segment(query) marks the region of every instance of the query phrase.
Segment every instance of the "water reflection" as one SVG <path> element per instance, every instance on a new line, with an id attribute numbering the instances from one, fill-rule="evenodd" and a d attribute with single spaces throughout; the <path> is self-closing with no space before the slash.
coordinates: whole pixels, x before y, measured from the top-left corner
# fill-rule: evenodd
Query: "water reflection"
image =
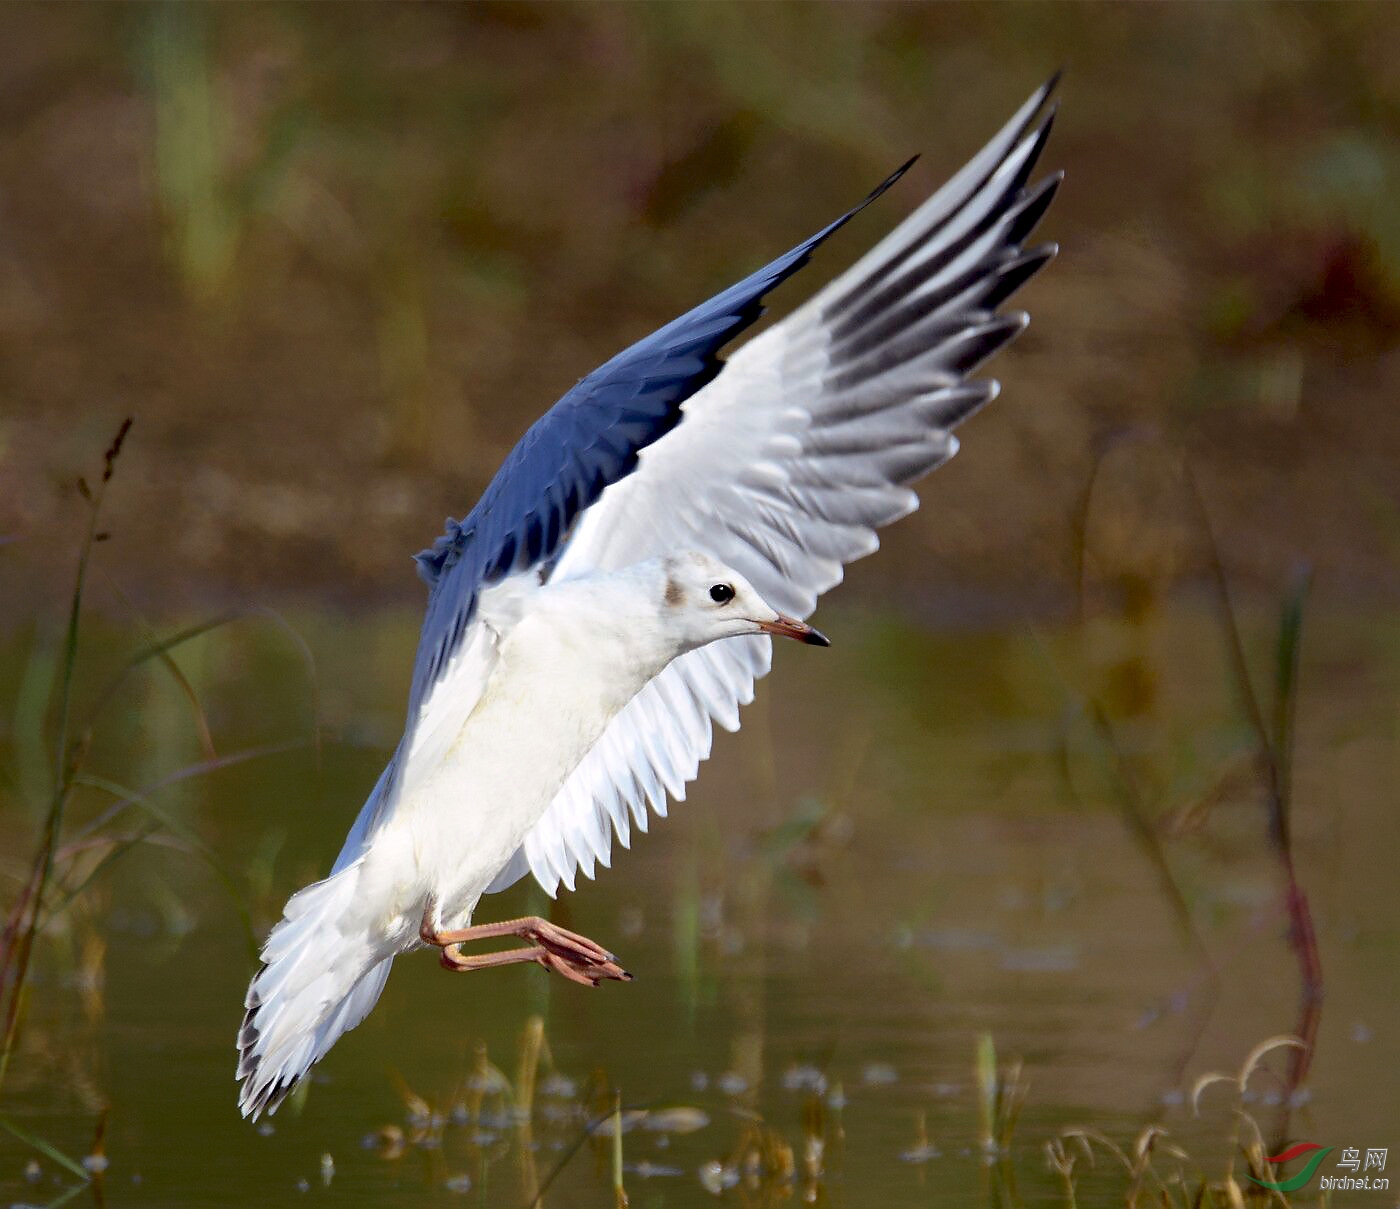
<path id="1" fill-rule="evenodd" d="M 272 922 L 288 890 L 322 871 L 397 727 L 412 618 L 293 618 L 339 696 L 314 702 L 300 661 L 278 629 L 254 624 L 208 636 L 181 658 L 219 757 L 273 742 L 298 745 L 167 787 L 156 799 L 182 833 L 160 829 L 94 878 L 39 954 L 21 1043 L 5 1084 L 6 1118 L 72 1156 L 100 1154 L 109 1198 L 138 1204 L 283 1204 L 325 1195 L 347 1204 L 460 1203 L 563 1206 L 608 1204 L 620 1184 L 632 1205 L 781 1204 L 1063 1203 L 1073 1180 L 1079 1204 L 1122 1204 L 1126 1183 L 1088 1165 L 1064 1129 L 1084 1125 L 1127 1149 L 1146 1123 L 1159 1120 L 1206 1171 L 1223 1172 L 1231 1109 L 1208 1096 L 1193 1119 L 1190 1085 L 1204 1071 L 1234 1069 L 1255 1043 L 1293 1027 L 1298 989 L 1273 867 L 1262 847 L 1255 783 L 1238 766 L 1241 726 L 1200 608 L 1162 606 L 1141 658 L 1152 661 L 1151 730 L 1130 756 L 1160 790 L 1150 821 L 1195 928 L 1222 978 L 1205 1014 L 1199 961 L 1122 811 L 1091 730 L 1064 727 L 1062 687 L 1044 659 L 1073 667 L 1077 631 L 929 634 L 846 613 L 828 619 L 844 639 L 825 660 L 782 660 L 742 735 L 724 740 L 691 799 L 615 859 L 612 871 L 555 904 L 523 885 L 493 903 L 500 917 L 542 910 L 609 943 L 638 981 L 588 992 L 527 969 L 450 979 L 426 956 L 399 962 L 379 1010 L 318 1068 L 308 1095 L 256 1129 L 235 1113 L 231 1045 L 250 956 L 234 902 L 184 833 L 220 857 L 257 930 Z M 1323 611 L 1313 617 L 1296 763 L 1298 851 L 1322 929 L 1330 998 L 1297 1127 L 1311 1137 L 1370 1137 L 1396 1114 L 1393 1089 L 1370 1077 L 1400 1056 L 1390 1008 L 1400 990 L 1400 904 L 1376 896 L 1400 854 L 1390 817 L 1397 649 L 1391 621 Z M 152 674 L 129 711 L 93 740 L 92 766 L 122 782 L 149 783 L 207 755 L 185 696 Z M 0 1143 L 0 1196 L 47 1204 L 78 1178 L 51 1157 L 8 1137 Z M 5 646 L 0 688 L 21 683 L 35 644 L 21 635 Z M 1267 1128 L 1283 1082 L 1260 1073 L 1250 1101 Z M 4 815 L 11 853 L 27 838 L 18 807 Z M 94 632 L 93 658 L 131 637 Z M 78 809 L 94 813 L 112 800 L 94 790 Z"/>

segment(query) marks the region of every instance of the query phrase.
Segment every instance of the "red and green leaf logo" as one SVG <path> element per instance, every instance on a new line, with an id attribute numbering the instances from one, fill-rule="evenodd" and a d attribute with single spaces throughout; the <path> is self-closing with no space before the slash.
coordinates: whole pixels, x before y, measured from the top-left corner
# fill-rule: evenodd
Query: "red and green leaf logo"
<path id="1" fill-rule="evenodd" d="M 1276 1166 L 1281 1165 L 1305 1154 L 1313 1154 L 1305 1166 L 1295 1175 L 1288 1179 L 1278 1182 L 1270 1182 L 1249 1177 L 1255 1183 L 1267 1189 L 1282 1192 L 1292 1192 L 1301 1188 L 1312 1178 L 1321 1162 L 1333 1148 L 1310 1143 L 1297 1143 L 1277 1155 L 1268 1157 L 1268 1162 Z"/>

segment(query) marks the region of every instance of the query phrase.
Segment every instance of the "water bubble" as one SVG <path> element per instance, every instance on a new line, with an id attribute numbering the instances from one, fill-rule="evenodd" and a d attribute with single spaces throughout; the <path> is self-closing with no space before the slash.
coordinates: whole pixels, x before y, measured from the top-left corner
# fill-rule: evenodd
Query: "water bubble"
<path id="1" fill-rule="evenodd" d="M 710 1116 L 699 1108 L 688 1106 L 677 1106 L 669 1108 L 654 1110 L 647 1113 L 641 1123 L 643 1128 L 649 1131 L 664 1134 L 687 1134 L 700 1130 L 710 1123 Z"/>
<path id="2" fill-rule="evenodd" d="M 659 1164 L 655 1164 L 644 1160 L 634 1164 L 624 1164 L 623 1170 L 644 1179 L 663 1177 L 673 1177 L 685 1175 L 683 1169 Z"/>
<path id="3" fill-rule="evenodd" d="M 748 1080 L 739 1073 L 730 1071 L 718 1076 L 717 1085 L 720 1091 L 726 1095 L 733 1096 L 739 1096 L 748 1090 L 749 1086 Z"/>
<path id="4" fill-rule="evenodd" d="M 623 908 L 618 915 L 618 931 L 625 939 L 634 939 L 641 935 L 645 927 L 645 914 L 639 906 L 632 905 Z"/>
<path id="5" fill-rule="evenodd" d="M 546 1102 L 540 1105 L 537 1111 L 540 1119 L 545 1122 L 558 1124 L 572 1120 L 578 1115 L 577 1106 L 572 1104 L 554 1104 Z"/>
<path id="6" fill-rule="evenodd" d="M 735 1186 L 739 1181 L 739 1172 L 735 1167 L 723 1164 L 718 1160 L 710 1160 L 700 1167 L 698 1173 L 700 1183 L 705 1190 L 716 1196 L 721 1196 L 726 1190 Z"/>
<path id="7" fill-rule="evenodd" d="M 868 1086 L 886 1086 L 898 1082 L 898 1075 L 896 1070 L 891 1064 L 882 1062 L 873 1062 L 865 1064 L 862 1073 L 863 1082 Z"/>
<path id="8" fill-rule="evenodd" d="M 784 1088 L 790 1091 L 811 1091 L 819 1094 L 825 1090 L 827 1083 L 825 1073 L 816 1066 L 808 1064 L 799 1064 L 789 1067 L 784 1073 L 782 1079 Z"/>
<path id="9" fill-rule="evenodd" d="M 573 1099 L 577 1093 L 577 1087 L 574 1081 L 559 1073 L 552 1073 L 540 1082 L 538 1086 L 539 1096 L 560 1099 Z"/>
<path id="10" fill-rule="evenodd" d="M 511 1129 L 522 1122 L 512 1107 L 500 1112 L 482 1111 L 478 1114 L 477 1121 L 478 1125 L 484 1128 L 496 1131 L 503 1131 Z"/>

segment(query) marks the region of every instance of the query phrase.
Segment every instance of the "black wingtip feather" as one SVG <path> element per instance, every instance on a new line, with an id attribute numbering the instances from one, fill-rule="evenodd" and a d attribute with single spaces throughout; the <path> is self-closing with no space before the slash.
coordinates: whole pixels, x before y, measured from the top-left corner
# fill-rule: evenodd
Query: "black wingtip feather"
<path id="1" fill-rule="evenodd" d="M 980 300 L 980 304 L 993 310 L 1013 295 L 1052 260 L 1058 254 L 1058 245 L 1052 242 L 1041 244 L 1027 250 L 998 270 L 995 283 Z"/>
<path id="2" fill-rule="evenodd" d="M 1036 185 L 1018 202 L 1014 218 L 1008 227 L 1007 242 L 1018 244 L 1024 241 L 1038 225 L 1054 199 L 1064 178 L 1062 171 L 1050 175 Z"/>
<path id="3" fill-rule="evenodd" d="M 1022 332 L 1029 325 L 1029 315 L 1024 312 L 1012 312 L 969 331 L 956 350 L 951 362 L 962 375 L 970 375 L 991 356 Z"/>

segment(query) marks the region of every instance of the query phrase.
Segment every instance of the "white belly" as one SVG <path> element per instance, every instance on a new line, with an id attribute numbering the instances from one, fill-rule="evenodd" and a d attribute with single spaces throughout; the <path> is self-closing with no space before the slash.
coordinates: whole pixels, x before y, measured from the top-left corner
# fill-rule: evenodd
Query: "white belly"
<path id="1" fill-rule="evenodd" d="M 498 663 L 478 704 L 432 768 L 412 770 L 405 780 L 411 784 L 370 846 L 361 871 L 357 902 L 371 927 L 400 948 L 414 943 L 425 907 L 431 899 L 443 927 L 465 927 L 480 896 L 509 860 L 611 720 L 662 666 L 630 649 L 527 617 L 515 626 L 502 645 Z"/>

